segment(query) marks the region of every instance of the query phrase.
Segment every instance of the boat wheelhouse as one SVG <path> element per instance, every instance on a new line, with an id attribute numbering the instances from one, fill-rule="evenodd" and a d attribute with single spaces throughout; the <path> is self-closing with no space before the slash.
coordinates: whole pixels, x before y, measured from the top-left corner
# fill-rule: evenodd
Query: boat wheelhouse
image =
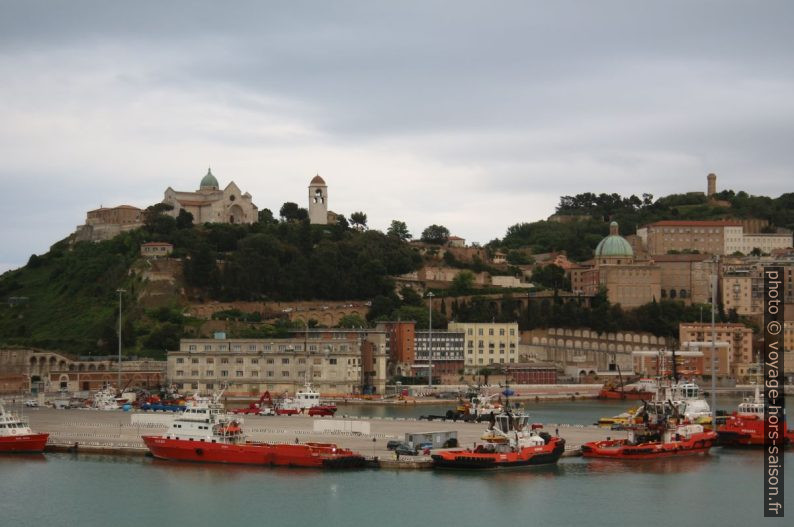
<path id="1" fill-rule="evenodd" d="M 6 410 L 4 406 L 0 402 L 0 453 L 39 453 L 43 451 L 48 439 L 49 434 L 45 433 L 34 433 L 31 429 L 27 421 L 17 415 Z"/>

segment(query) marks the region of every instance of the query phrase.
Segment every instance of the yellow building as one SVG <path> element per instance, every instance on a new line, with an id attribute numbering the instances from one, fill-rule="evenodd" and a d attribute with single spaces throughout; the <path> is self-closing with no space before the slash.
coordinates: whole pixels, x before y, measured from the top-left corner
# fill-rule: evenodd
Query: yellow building
<path id="1" fill-rule="evenodd" d="M 748 271 L 735 271 L 727 273 L 722 277 L 721 292 L 722 301 L 725 311 L 735 310 L 738 315 L 745 316 L 755 316 L 763 314 L 763 281 Z"/>
<path id="2" fill-rule="evenodd" d="M 464 338 L 465 368 L 474 369 L 492 364 L 518 363 L 518 354 L 519 334 L 517 322 L 503 323 L 468 323 L 450 322 L 448 326 L 448 331 L 463 332 Z"/>

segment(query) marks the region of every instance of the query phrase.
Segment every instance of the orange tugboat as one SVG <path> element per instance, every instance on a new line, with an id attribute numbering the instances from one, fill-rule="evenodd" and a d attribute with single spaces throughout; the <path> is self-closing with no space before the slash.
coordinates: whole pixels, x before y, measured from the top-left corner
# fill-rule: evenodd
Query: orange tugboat
<path id="1" fill-rule="evenodd" d="M 13 414 L 7 412 L 2 404 L 0 404 L 0 453 L 39 453 L 43 452 L 49 436 L 47 433 L 34 433 L 25 421 Z"/>
<path id="2" fill-rule="evenodd" d="M 506 400 L 503 410 L 497 415 L 492 416 L 490 426 L 481 437 L 483 444 L 475 445 L 473 449 L 464 449 L 444 450 L 432 455 L 435 468 L 478 469 L 514 468 L 556 463 L 564 452 L 565 440 L 558 437 L 551 437 L 548 433 L 539 431 L 540 425 L 534 425 L 529 422 L 529 415 L 511 413 L 509 399 Z M 512 392 L 508 386 L 503 393 L 508 399 Z"/>
<path id="3" fill-rule="evenodd" d="M 628 460 L 665 458 L 707 453 L 718 438 L 715 431 L 706 431 L 701 424 L 693 424 L 679 412 L 679 405 L 674 403 L 674 385 L 668 381 L 663 381 L 660 377 L 654 401 L 650 403 L 643 402 L 643 407 L 633 416 L 625 427 L 628 432 L 628 439 L 589 442 L 582 445 L 583 457 Z M 675 362 L 674 352 L 659 351 L 660 366 L 666 354 L 672 354 Z M 701 352 L 677 352 L 681 355 L 700 356 Z M 652 352 L 635 352 L 635 354 L 648 354 Z M 659 371 L 665 371 L 662 366 Z"/>
<path id="4" fill-rule="evenodd" d="M 663 424 L 644 426 L 636 426 L 630 429 L 628 439 L 599 441 L 582 444 L 582 453 L 584 457 L 633 460 L 642 459 L 651 459 L 707 453 L 718 437 L 714 431 L 705 431 L 701 425 L 687 424 L 672 426 Z"/>
<path id="5" fill-rule="evenodd" d="M 486 442 L 471 449 L 444 450 L 432 455 L 435 468 L 484 469 L 511 468 L 556 463 L 564 452 L 565 439 L 553 437 L 544 432 L 538 433 L 528 422 L 528 415 L 517 416 L 504 413 L 495 417 L 495 423 L 481 438 Z"/>
<path id="6" fill-rule="evenodd" d="M 727 418 L 724 424 L 719 426 L 717 430 L 719 444 L 724 446 L 745 447 L 763 446 L 765 429 L 764 409 L 764 403 L 758 386 L 756 385 L 754 398 L 747 398 L 739 404 L 737 410 Z M 784 442 L 789 447 L 794 441 L 794 430 L 787 430 Z M 785 420 L 781 428 L 786 429 Z"/>
<path id="7" fill-rule="evenodd" d="M 218 394 L 212 401 L 200 400 L 186 409 L 184 413 L 174 419 L 167 433 L 161 436 L 141 436 L 154 457 L 168 460 L 202 462 L 324 468 L 346 468 L 363 467 L 367 460 L 348 449 L 340 448 L 334 444 L 317 443 L 273 444 L 249 441 L 242 432 L 242 419 L 226 414 Z"/>

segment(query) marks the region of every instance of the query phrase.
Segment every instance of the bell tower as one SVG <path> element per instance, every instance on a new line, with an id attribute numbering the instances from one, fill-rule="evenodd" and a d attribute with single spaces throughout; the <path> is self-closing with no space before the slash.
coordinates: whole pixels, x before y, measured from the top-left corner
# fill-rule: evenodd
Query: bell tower
<path id="1" fill-rule="evenodd" d="M 328 223 L 328 190 L 325 181 L 317 174 L 311 181 L 308 188 L 309 192 L 309 219 L 311 224 L 319 224 L 324 225 Z"/>

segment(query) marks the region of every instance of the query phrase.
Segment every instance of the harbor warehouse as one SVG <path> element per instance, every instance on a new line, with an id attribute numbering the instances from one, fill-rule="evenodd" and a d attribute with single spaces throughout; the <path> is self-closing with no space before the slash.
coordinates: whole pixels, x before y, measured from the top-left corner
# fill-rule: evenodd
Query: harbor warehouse
<path id="1" fill-rule="evenodd" d="M 227 339 L 222 332 L 211 339 L 181 339 L 179 351 L 168 351 L 167 368 L 168 379 L 179 389 L 210 392 L 228 384 L 230 392 L 259 393 L 266 390 L 273 392 L 294 392 L 308 382 L 324 394 L 383 393 L 386 379 L 386 335 L 380 331 L 337 330 L 313 330 L 284 339 Z"/>

